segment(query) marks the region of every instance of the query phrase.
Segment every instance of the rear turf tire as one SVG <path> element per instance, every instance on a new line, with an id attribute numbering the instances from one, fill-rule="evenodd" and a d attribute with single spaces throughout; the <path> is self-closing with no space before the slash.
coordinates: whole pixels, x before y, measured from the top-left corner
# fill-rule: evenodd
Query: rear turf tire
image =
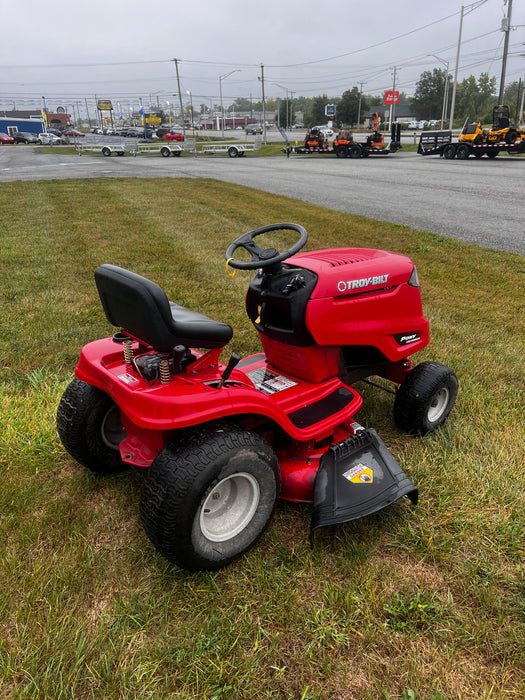
<path id="1" fill-rule="evenodd" d="M 108 474 L 118 472 L 127 466 L 121 459 L 119 444 L 126 434 L 122 426 L 119 408 L 107 393 L 93 386 L 75 378 L 66 389 L 61 399 L 57 412 L 57 429 L 63 445 L 69 454 L 78 462 L 97 474 Z"/>
<path id="2" fill-rule="evenodd" d="M 238 558 L 256 542 L 270 523 L 280 492 L 280 476 L 277 459 L 269 444 L 260 436 L 237 426 L 222 423 L 193 430 L 186 437 L 164 448 L 149 468 L 141 500 L 141 518 L 146 533 L 157 550 L 170 561 L 190 570 L 218 569 Z"/>

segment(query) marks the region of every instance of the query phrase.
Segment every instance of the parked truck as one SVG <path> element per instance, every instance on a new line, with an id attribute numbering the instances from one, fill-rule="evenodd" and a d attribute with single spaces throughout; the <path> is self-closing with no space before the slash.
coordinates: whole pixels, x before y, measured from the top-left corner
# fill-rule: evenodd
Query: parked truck
<path id="1" fill-rule="evenodd" d="M 417 153 L 424 155 L 439 155 L 449 159 L 457 158 L 463 160 L 472 156 L 479 158 L 485 155 L 489 158 L 494 158 L 502 151 L 512 154 L 525 153 L 525 130 L 516 125 L 511 124 L 508 105 L 499 105 L 493 108 L 493 123 L 490 129 L 484 130 L 479 121 L 465 125 L 456 143 L 452 139 L 452 131 L 425 132 L 421 134 Z"/>

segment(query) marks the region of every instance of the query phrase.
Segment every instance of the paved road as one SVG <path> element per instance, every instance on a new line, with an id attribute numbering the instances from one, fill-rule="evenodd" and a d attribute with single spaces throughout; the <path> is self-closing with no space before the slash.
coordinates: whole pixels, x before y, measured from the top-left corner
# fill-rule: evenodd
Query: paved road
<path id="1" fill-rule="evenodd" d="M 193 156 L 163 158 L 159 156 L 117 157 L 106 158 L 98 155 L 41 154 L 29 146 L 0 146 L 0 182 L 23 180 L 108 177 L 162 177 L 213 178 L 291 197 L 334 209 L 401 224 L 494 248 L 518 253 L 525 256 L 525 199 L 523 189 L 525 178 L 525 159 L 502 156 L 490 161 L 484 158 L 458 161 L 401 152 L 394 155 L 353 160 L 313 156 L 240 158 Z"/>

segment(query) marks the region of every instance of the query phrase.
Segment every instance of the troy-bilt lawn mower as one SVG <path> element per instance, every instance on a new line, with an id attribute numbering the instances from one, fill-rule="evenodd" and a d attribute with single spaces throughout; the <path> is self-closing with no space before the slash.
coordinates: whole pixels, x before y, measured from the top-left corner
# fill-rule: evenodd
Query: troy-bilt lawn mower
<path id="1" fill-rule="evenodd" d="M 445 366 L 427 361 L 413 367 L 409 357 L 428 343 L 428 323 L 422 312 L 417 272 L 409 257 L 379 250 L 346 248 L 299 253 L 307 240 L 306 230 L 297 224 L 281 223 L 258 228 L 236 239 L 226 252 L 227 266 L 239 270 L 257 270 L 246 295 L 246 312 L 259 334 L 264 352 L 241 359 L 234 352 L 225 366 L 218 358 L 233 334 L 231 327 L 169 301 L 159 285 L 114 265 L 101 265 L 94 274 L 107 320 L 121 330 L 111 337 L 95 341 L 83 347 L 74 379 L 63 394 L 56 422 L 62 443 L 73 458 L 96 473 L 110 473 L 130 464 L 147 470 L 141 502 L 141 518 L 149 539 L 166 558 L 187 569 L 214 569 L 229 563 L 251 547 L 269 524 L 278 498 L 314 504 L 311 531 L 371 514 L 407 495 L 415 504 L 418 493 L 373 429 L 366 430 L 353 420 L 363 401 L 352 385 L 374 374 L 398 385 L 393 414 L 400 429 L 423 434 L 439 427 L 451 411 L 457 394 L 457 376 Z M 260 247 L 254 240 L 261 235 L 291 229 L 295 243 L 285 251 Z M 249 253 L 247 261 L 233 257 L 240 247 Z"/>

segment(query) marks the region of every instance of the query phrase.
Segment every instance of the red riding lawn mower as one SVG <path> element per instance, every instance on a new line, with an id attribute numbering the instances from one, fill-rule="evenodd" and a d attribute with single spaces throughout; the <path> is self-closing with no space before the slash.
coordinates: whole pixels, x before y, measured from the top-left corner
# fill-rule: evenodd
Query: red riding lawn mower
<path id="1" fill-rule="evenodd" d="M 428 345 L 428 320 L 423 316 L 417 272 L 409 257 L 379 250 L 345 248 L 298 253 L 308 240 L 306 230 L 297 224 L 279 223 L 253 230 L 236 239 L 226 251 L 227 265 L 235 270 L 257 270 L 246 295 L 246 310 L 262 342 L 263 352 L 242 359 L 234 352 L 225 366 L 218 358 L 233 334 L 232 327 L 169 301 L 160 286 L 132 272 L 106 263 L 96 269 L 95 280 L 108 321 L 120 329 L 111 337 L 91 342 L 82 349 L 75 378 L 65 391 L 58 408 L 57 425 L 62 443 L 73 458 L 96 473 L 108 474 L 129 465 L 147 470 L 140 508 L 144 529 L 157 550 L 174 563 L 188 569 L 214 569 L 226 565 L 251 547 L 270 523 L 278 498 L 313 504 L 311 538 L 318 527 L 342 523 L 374 513 L 406 495 L 416 504 L 418 492 L 373 429 L 365 429 L 353 420 L 363 401 L 352 384 L 375 374 L 397 385 L 393 415 L 400 429 L 419 435 L 435 430 L 444 422 L 455 402 L 458 386 L 454 371 L 429 360 L 414 367 L 408 356 Z M 295 242 L 285 251 L 259 247 L 255 239 L 272 231 L 292 231 Z M 248 253 L 245 260 L 234 257 L 239 247 Z"/>

